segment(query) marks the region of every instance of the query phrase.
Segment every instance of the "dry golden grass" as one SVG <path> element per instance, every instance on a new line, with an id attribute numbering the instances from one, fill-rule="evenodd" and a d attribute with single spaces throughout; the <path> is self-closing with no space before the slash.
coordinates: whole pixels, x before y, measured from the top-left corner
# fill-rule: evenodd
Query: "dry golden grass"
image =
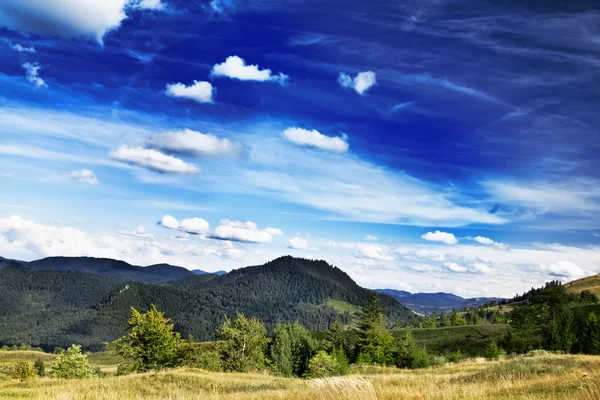
<path id="1" fill-rule="evenodd" d="M 600 296 L 600 275 L 596 275 L 590 276 L 567 283 L 564 286 L 568 293 L 579 293 L 584 290 L 588 290 L 597 295 Z"/>
<path id="2" fill-rule="evenodd" d="M 264 374 L 245 374 L 211 373 L 200 370 L 187 368 L 154 373 L 73 381 L 67 381 L 45 378 L 32 382 L 22 383 L 12 380 L 0 382 L 0 399 L 87 400 L 117 399 L 121 400 L 162 399 L 174 400 L 193 399 L 220 400 L 266 400 L 283 399 L 298 400 L 302 399 L 317 400 L 425 400 L 539 400 L 600 400 L 600 357 L 564 355 L 547 355 L 532 357 L 518 357 L 495 361 L 472 360 L 440 367 L 413 371 L 376 367 L 354 367 L 349 376 L 315 380 L 287 379 Z"/>

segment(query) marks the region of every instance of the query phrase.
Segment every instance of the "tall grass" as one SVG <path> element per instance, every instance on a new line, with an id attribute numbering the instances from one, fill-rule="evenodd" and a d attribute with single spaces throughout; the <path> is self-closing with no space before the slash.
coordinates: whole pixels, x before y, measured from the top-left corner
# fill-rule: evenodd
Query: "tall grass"
<path id="1" fill-rule="evenodd" d="M 20 382 L 7 378 L 0 381 L 0 399 L 87 400 L 163 400 L 272 400 L 276 399 L 305 400 L 423 400 L 600 400 L 600 356 L 547 355 L 527 356 L 507 358 L 495 361 L 467 360 L 457 364 L 448 364 L 434 368 L 419 370 L 404 370 L 371 366 L 354 367 L 349 376 L 312 380 L 276 377 L 266 373 L 258 374 L 215 373 L 196 369 L 184 368 L 160 372 L 70 381 L 42 378 L 34 382 Z M 90 358 L 103 363 L 95 366 L 112 368 L 115 360 L 111 355 L 100 355 Z M 0 355 L 0 360 L 6 364 L 9 357 L 15 359 L 16 355 Z M 19 358 L 26 358 L 27 354 L 21 354 Z M 48 362 L 53 357 L 48 355 Z"/>

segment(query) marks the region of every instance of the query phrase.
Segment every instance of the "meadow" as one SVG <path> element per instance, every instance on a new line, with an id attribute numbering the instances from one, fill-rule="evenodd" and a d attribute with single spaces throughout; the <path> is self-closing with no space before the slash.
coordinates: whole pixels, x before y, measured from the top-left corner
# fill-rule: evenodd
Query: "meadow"
<path id="1" fill-rule="evenodd" d="M 105 377 L 79 380 L 61 380 L 47 377 L 27 382 L 20 382 L 0 373 L 0 399 L 89 400 L 120 399 L 124 400 L 159 399 L 181 400 L 186 399 L 228 400 L 313 399 L 332 400 L 336 399 L 363 400 L 387 399 L 492 400 L 526 400 L 541 399 L 600 400 L 600 356 L 542 354 L 507 357 L 499 360 L 469 359 L 458 363 L 418 370 L 407 370 L 390 367 L 360 365 L 351 367 L 350 374 L 345 376 L 311 380 L 294 378 L 284 378 L 264 373 L 218 373 L 190 368 L 182 368 L 150 373 L 115 376 L 116 366 L 122 360 L 112 352 L 90 354 L 89 363 L 107 373 Z M 19 359 L 35 360 L 40 356 L 48 365 L 54 359 L 54 355 L 36 352 L 16 351 L 1 351 L 0 355 L 0 372 L 5 369 Z"/>

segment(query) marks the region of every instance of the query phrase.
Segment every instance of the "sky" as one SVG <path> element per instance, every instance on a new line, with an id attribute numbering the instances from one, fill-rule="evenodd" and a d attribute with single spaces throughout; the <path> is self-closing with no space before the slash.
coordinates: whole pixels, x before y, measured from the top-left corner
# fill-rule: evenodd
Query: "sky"
<path id="1" fill-rule="evenodd" d="M 467 297 L 492 296 L 510 297 L 551 280 L 568 281 L 600 272 L 600 4 L 596 1 L 408 0 L 404 1 L 260 0 L 5 0 L 0 5 L 0 257 L 30 260 L 56 255 L 110 257 L 141 265 L 167 263 L 206 271 L 229 270 L 262 263 L 283 255 L 325 260 L 344 270 L 361 286 L 424 292 L 446 291 Z"/>

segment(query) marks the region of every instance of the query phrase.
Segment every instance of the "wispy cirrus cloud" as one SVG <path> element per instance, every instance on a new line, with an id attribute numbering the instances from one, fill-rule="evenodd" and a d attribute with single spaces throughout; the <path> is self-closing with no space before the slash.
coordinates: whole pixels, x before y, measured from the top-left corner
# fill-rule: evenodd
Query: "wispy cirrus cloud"
<path id="1" fill-rule="evenodd" d="M 137 166 L 156 172 L 162 173 L 185 174 L 197 174 L 203 171 L 196 166 L 188 163 L 178 158 L 164 154 L 158 151 L 141 147 L 133 147 L 125 145 L 121 145 L 117 150 L 114 150 L 109 153 L 110 157 L 118 161 Z"/>

